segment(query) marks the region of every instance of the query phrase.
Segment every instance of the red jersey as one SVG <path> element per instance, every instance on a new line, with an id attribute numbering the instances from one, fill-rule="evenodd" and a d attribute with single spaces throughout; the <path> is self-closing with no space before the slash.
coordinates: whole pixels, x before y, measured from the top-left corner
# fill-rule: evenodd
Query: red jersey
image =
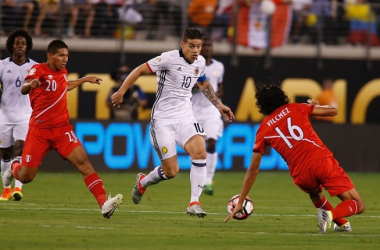
<path id="1" fill-rule="evenodd" d="M 69 114 L 67 108 L 67 95 L 68 80 L 66 67 L 59 71 L 55 71 L 51 69 L 44 63 L 33 65 L 25 79 L 38 79 L 42 84 L 37 88 L 30 90 L 29 95 L 31 106 L 33 110 L 30 119 L 29 126 L 41 128 L 59 127 L 67 125 L 69 122 Z"/>
<path id="2" fill-rule="evenodd" d="M 312 127 L 308 117 L 312 114 L 314 106 L 306 104 L 298 104 L 294 103 L 290 104 L 284 105 L 274 111 L 263 120 L 257 132 L 253 151 L 263 154 L 267 145 L 275 149 L 283 158 L 287 162 L 290 174 L 293 178 L 313 165 L 313 163 L 323 158 L 333 156 L 332 152 L 325 146 Z"/>

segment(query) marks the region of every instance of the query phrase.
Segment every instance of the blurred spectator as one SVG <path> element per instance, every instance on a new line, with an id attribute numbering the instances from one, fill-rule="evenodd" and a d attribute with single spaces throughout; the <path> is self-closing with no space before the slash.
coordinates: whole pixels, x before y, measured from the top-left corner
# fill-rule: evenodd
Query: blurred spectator
<path id="1" fill-rule="evenodd" d="M 338 108 L 338 102 L 336 97 L 332 89 L 333 84 L 334 80 L 332 78 L 326 77 L 322 82 L 322 86 L 323 90 L 321 94 L 316 98 L 316 101 L 318 101 L 320 105 L 330 105 L 336 108 Z M 335 118 L 332 116 L 314 116 L 313 118 L 318 121 L 333 122 L 331 121 Z"/>
<path id="2" fill-rule="evenodd" d="M 272 0 L 276 5 L 276 9 L 272 16 L 271 31 L 272 38 L 271 41 L 271 47 L 277 47 L 285 45 L 287 43 L 289 34 L 291 28 L 293 11 L 292 13 L 292 0 Z"/>
<path id="3" fill-rule="evenodd" d="M 217 9 L 215 13 L 215 16 L 213 24 L 213 29 L 211 35 L 212 40 L 217 41 L 228 37 L 227 33 L 228 31 L 228 26 L 230 22 L 230 19 L 232 15 L 235 1 L 233 0 L 219 0 L 218 8 Z"/>
<path id="4" fill-rule="evenodd" d="M 111 95 L 117 91 L 123 82 L 130 72 L 130 68 L 124 65 L 115 71 L 111 73 L 111 78 L 116 81 L 116 85 L 112 88 L 109 95 L 107 99 L 107 105 L 110 109 L 111 113 L 111 119 L 128 121 L 137 120 L 138 116 L 138 107 L 145 107 L 149 104 L 146 96 L 144 92 L 137 85 L 133 85 L 128 89 L 123 98 L 123 102 L 120 108 L 114 107 L 113 106 L 110 99 Z"/>
<path id="5" fill-rule="evenodd" d="M 211 28 L 210 25 L 214 19 L 215 14 L 218 3 L 218 1 L 216 0 L 191 0 L 188 7 L 188 14 L 190 21 L 190 25 L 188 26 L 194 26 L 200 29 L 201 31 L 205 32 L 210 33 Z"/>
<path id="6" fill-rule="evenodd" d="M 91 33 L 95 36 L 100 37 L 113 37 L 116 30 L 119 24 L 119 16 L 118 9 L 123 5 L 123 0 L 90 0 L 93 5 L 95 9 L 95 17 Z"/>
<path id="7" fill-rule="evenodd" d="M 17 15 L 16 2 L 13 0 L 5 0 L 2 2 L 1 9 L 1 19 L 0 21 L 4 29 L 5 33 L 9 33 L 14 29 L 17 27 L 17 21 L 14 17 Z"/>
<path id="8" fill-rule="evenodd" d="M 91 35 L 91 29 L 94 21 L 95 15 L 95 10 L 93 5 L 90 0 L 74 0 L 74 9 L 75 13 L 72 15 L 76 15 L 77 19 L 75 21 L 75 26 L 76 30 L 74 31 L 73 29 L 73 33 L 78 32 L 77 30 L 83 30 L 83 33 L 79 33 L 81 34 L 85 37 L 90 37 Z"/>
<path id="9" fill-rule="evenodd" d="M 376 17 L 374 13 L 371 8 L 370 4 L 365 0 L 356 0 L 356 2 L 350 1 L 347 3 L 346 10 L 346 16 L 350 23 L 350 30 L 347 39 L 348 42 L 355 45 L 364 45 L 369 44 L 373 46 L 379 46 L 379 42 L 377 36 Z"/>
<path id="10" fill-rule="evenodd" d="M 307 34 L 306 23 L 307 18 L 310 14 L 311 7 L 313 1 L 311 0 L 293 0 L 293 6 L 292 4 L 293 13 L 292 30 L 291 28 L 292 38 L 292 42 L 295 43 L 301 42 L 303 43 L 307 43 L 308 38 Z"/>

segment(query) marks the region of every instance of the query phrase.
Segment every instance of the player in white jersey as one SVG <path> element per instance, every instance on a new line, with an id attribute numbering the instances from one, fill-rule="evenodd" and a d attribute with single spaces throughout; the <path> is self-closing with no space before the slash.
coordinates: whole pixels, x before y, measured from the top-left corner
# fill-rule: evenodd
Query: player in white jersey
<path id="1" fill-rule="evenodd" d="M 206 150 L 207 154 L 206 167 L 207 171 L 205 184 L 203 190 L 203 192 L 209 195 L 213 195 L 212 183 L 216 168 L 218 156 L 216 149 L 216 145 L 218 138 L 222 135 L 223 129 L 223 123 L 220 112 L 207 99 L 196 86 L 193 89 L 193 96 L 191 100 L 193 104 L 193 109 L 196 120 L 199 122 L 204 129 L 207 136 L 207 143 Z M 208 37 L 204 37 L 203 40 L 201 54 L 206 60 L 206 65 L 205 72 L 207 79 L 210 83 L 215 91 L 218 98 L 222 98 L 223 92 L 223 87 L 224 65 L 220 62 L 212 58 L 212 40 Z"/>
<path id="2" fill-rule="evenodd" d="M 208 99 L 224 116 L 230 122 L 234 117 L 232 111 L 219 100 L 204 73 L 205 65 L 205 59 L 200 54 L 202 43 L 200 31 L 193 28 L 188 28 L 183 35 L 181 43 L 181 49 L 165 52 L 134 69 L 127 77 L 118 91 L 111 96 L 111 100 L 114 105 L 119 107 L 125 92 L 141 75 L 156 73 L 158 85 L 155 102 L 152 109 L 151 118 L 151 142 L 161 160 L 161 164 L 148 174 L 138 173 L 135 186 L 132 191 L 132 199 L 135 204 L 139 203 L 147 187 L 175 177 L 179 170 L 176 148 L 176 143 L 190 155 L 192 162 L 190 175 L 191 191 L 190 203 L 186 210 L 188 215 L 202 217 L 207 215 L 201 207 L 199 201 L 205 181 L 206 173 L 206 163 L 205 136 L 204 131 L 193 115 L 192 104 L 190 99 L 193 86 L 197 84 L 203 93 Z"/>
<path id="3" fill-rule="evenodd" d="M 16 156 L 21 156 L 26 136 L 28 129 L 29 119 L 32 111 L 28 95 L 22 95 L 20 90 L 28 71 L 36 62 L 26 57 L 26 55 L 32 48 L 32 39 L 26 31 L 18 29 L 12 32 L 7 39 L 6 43 L 6 47 L 11 56 L 0 61 L 0 80 L 2 87 L 2 96 L 0 106 L 0 141 L 1 163 L 1 176 L 3 176 L 4 171 L 9 168 L 11 159 Z M 3 192 L 0 198 L 0 201 L 6 201 L 10 199 L 16 200 L 20 200 L 23 196 L 21 191 L 22 187 L 22 183 L 16 180 L 13 192 L 11 186 L 3 186 Z"/>

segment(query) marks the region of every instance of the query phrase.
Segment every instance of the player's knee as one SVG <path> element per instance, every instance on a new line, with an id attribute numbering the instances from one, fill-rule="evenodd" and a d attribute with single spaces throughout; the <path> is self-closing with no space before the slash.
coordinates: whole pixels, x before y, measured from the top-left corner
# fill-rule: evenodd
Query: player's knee
<path id="1" fill-rule="evenodd" d="M 27 175 L 22 175 L 18 177 L 18 179 L 21 183 L 25 184 L 30 182 L 33 181 L 33 180 L 35 176 L 36 175 L 29 174 L 25 174 Z"/>
<path id="2" fill-rule="evenodd" d="M 171 179 L 175 177 L 178 173 L 180 171 L 177 169 L 170 169 L 165 171 L 164 172 L 165 176 L 169 179 Z"/>
<path id="3" fill-rule="evenodd" d="M 364 212 L 366 208 L 365 207 L 364 203 L 362 202 L 358 202 L 359 204 L 359 208 L 357 214 L 360 214 Z"/>

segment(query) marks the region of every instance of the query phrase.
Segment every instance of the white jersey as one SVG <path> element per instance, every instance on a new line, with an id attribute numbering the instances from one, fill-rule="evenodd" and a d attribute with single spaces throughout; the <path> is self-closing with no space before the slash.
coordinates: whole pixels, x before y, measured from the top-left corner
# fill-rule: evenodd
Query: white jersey
<path id="1" fill-rule="evenodd" d="M 207 99 L 200 89 L 195 89 L 193 92 L 193 96 L 191 100 L 193 104 L 193 109 L 195 117 L 199 121 L 210 117 L 219 118 L 221 117 L 219 110 Z M 220 62 L 212 58 L 210 65 L 206 65 L 205 72 L 207 79 L 212 86 L 215 92 L 216 92 L 218 88 L 218 84 L 223 82 L 224 70 L 224 65 Z"/>
<path id="2" fill-rule="evenodd" d="M 9 57 L 3 60 L 0 60 L 0 80 L 2 84 L 2 94 L 0 108 L 0 123 L 5 124 L 18 124 L 22 123 L 29 122 L 30 117 L 32 110 L 30 102 L 28 95 L 21 95 L 21 87 L 27 74 L 29 70 L 33 65 L 38 63 L 28 58 L 24 64 L 18 65 L 13 62 L 12 58 Z"/>
<path id="3" fill-rule="evenodd" d="M 193 87 L 197 82 L 200 77 L 204 76 L 205 64 L 205 60 L 203 56 L 199 55 L 197 59 L 191 64 L 186 61 L 181 50 L 174 50 L 162 53 L 161 55 L 148 61 L 147 64 L 152 72 L 156 72 L 158 85 L 157 88 L 156 99 L 152 109 L 151 116 L 152 120 L 163 119 L 181 119 L 193 116 L 192 103 L 190 99 L 192 95 L 191 91 Z"/>

